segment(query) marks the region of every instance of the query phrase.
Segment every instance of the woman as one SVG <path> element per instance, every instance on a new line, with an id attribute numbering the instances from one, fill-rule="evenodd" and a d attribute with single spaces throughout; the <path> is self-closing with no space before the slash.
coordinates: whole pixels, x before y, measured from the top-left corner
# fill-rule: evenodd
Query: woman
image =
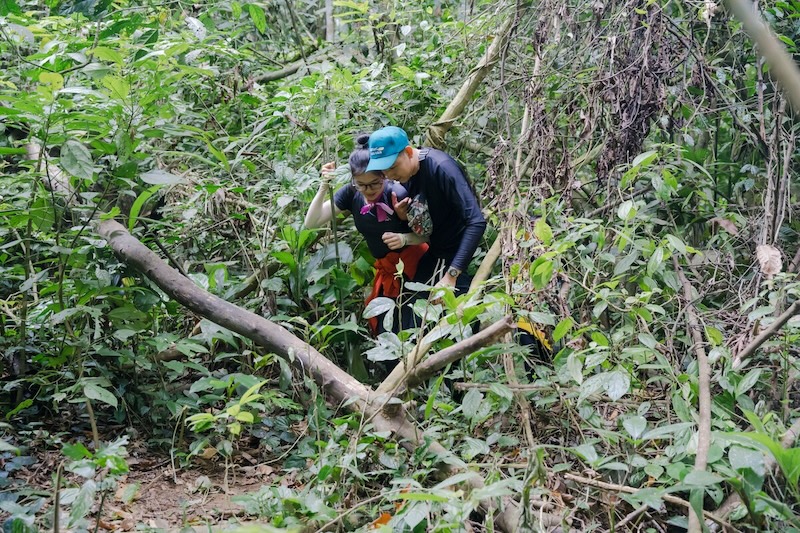
<path id="1" fill-rule="evenodd" d="M 370 172 L 383 172 L 387 178 L 393 179 L 403 184 L 409 197 L 393 196 L 391 204 L 401 218 L 408 218 L 409 224 L 417 235 L 429 238 L 429 250 L 419 262 L 414 280 L 431 285 L 454 287 L 461 292 L 469 288 L 470 277 L 462 274 L 467 268 L 478 246 L 486 226 L 477 198 L 461 166 L 450 156 L 444 152 L 433 148 L 415 148 L 410 145 L 406 131 L 390 125 L 375 132 L 369 138 L 370 160 L 366 170 Z"/>
<path id="2" fill-rule="evenodd" d="M 375 278 L 372 291 L 366 300 L 367 304 L 377 296 L 398 298 L 402 286 L 396 276 L 398 261 L 403 260 L 403 274 L 409 281 L 415 277 L 418 260 L 428 249 L 425 238 L 412 232 L 405 220 L 400 219 L 391 206 L 392 201 L 402 201 L 406 194 L 405 189 L 394 181 L 387 180 L 382 172 L 366 171 L 370 157 L 368 147 L 369 135 L 360 135 L 356 140 L 357 146 L 348 159 L 352 178 L 351 183 L 339 189 L 334 195 L 334 210 L 329 199 L 329 183 L 336 165 L 332 161 L 321 168 L 322 179 L 319 189 L 309 207 L 304 223 L 307 228 L 318 228 L 328 223 L 334 215 L 341 213 L 353 215 L 356 228 L 364 237 L 371 253 L 375 259 Z M 382 321 L 376 317 L 369 320 L 371 332 L 375 335 L 382 330 Z M 399 321 L 394 321 L 393 330 L 399 329 Z"/>

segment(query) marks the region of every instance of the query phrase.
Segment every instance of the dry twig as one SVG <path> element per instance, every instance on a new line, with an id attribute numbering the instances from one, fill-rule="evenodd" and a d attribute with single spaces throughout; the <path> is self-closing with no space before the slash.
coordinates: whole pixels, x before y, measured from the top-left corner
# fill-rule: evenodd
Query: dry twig
<path id="1" fill-rule="evenodd" d="M 676 256 L 672 256 L 674 267 L 682 286 L 686 307 L 688 326 L 698 364 L 698 401 L 699 405 L 698 440 L 695 462 L 695 470 L 702 471 L 706 470 L 711 438 L 711 419 L 710 366 L 704 346 L 704 342 L 700 329 L 701 325 L 694 304 L 693 290 L 691 285 L 682 270 Z M 702 529 L 700 519 L 690 506 L 689 511 L 689 533 L 700 533 Z"/>

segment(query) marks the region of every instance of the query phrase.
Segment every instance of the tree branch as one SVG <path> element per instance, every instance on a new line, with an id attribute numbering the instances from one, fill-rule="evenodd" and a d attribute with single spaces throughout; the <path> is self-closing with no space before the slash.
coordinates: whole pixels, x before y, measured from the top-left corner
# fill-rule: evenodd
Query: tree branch
<path id="1" fill-rule="evenodd" d="M 756 336 L 745 349 L 735 356 L 735 360 L 737 368 L 744 361 L 753 355 L 758 348 L 767 340 L 777 332 L 787 322 L 794 316 L 800 313 L 800 300 L 796 300 L 786 311 L 775 319 L 769 326 Z"/>
<path id="2" fill-rule="evenodd" d="M 508 17 L 500 28 L 495 32 L 495 36 L 485 55 L 467 76 L 459 91 L 438 120 L 428 127 L 425 144 L 436 148 L 444 146 L 444 137 L 467 105 L 483 80 L 489 73 L 500 56 L 500 52 L 515 29 L 518 18 L 517 9 Z"/>
<path id="3" fill-rule="evenodd" d="M 781 84 L 783 90 L 795 111 L 800 113 L 800 70 L 785 48 L 766 24 L 756 10 L 753 3 L 748 0 L 726 0 L 727 7 L 742 23 L 746 32 L 758 46 L 761 53 L 770 64 L 770 70 Z"/>
<path id="4" fill-rule="evenodd" d="M 672 256 L 674 267 L 682 286 L 688 320 L 688 327 L 698 365 L 698 401 L 699 405 L 698 440 L 695 462 L 695 470 L 706 471 L 711 438 L 711 417 L 710 366 L 704 346 L 703 336 L 700 331 L 700 322 L 693 303 L 694 299 L 692 287 L 682 270 L 676 256 Z M 700 533 L 702 529 L 699 517 L 690 506 L 689 511 L 689 533 Z"/>
<path id="5" fill-rule="evenodd" d="M 507 316 L 468 338 L 457 343 L 436 353 L 410 371 L 405 380 L 407 388 L 414 387 L 426 379 L 434 375 L 449 364 L 459 360 L 464 357 L 473 353 L 479 349 L 496 341 L 514 328 L 512 316 Z"/>
<path id="6" fill-rule="evenodd" d="M 400 362 L 376 389 L 379 394 L 392 394 L 396 391 L 405 387 L 404 382 L 408 375 L 429 350 L 431 345 L 420 340 L 413 350 L 407 355 L 405 360 Z M 493 265 L 499 256 L 501 248 L 500 241 L 500 237 L 498 236 L 484 258 L 479 268 L 470 285 L 469 292 L 476 290 L 488 277 Z"/>
<path id="7" fill-rule="evenodd" d="M 628 486 L 609 483 L 580 476 L 570 473 L 565 473 L 564 478 L 570 480 L 589 486 L 606 490 L 611 490 L 631 494 L 636 494 L 640 489 Z M 703 515 L 731 531 L 739 531 L 723 518 L 715 514 L 705 510 Z M 666 493 L 660 496 L 664 501 L 691 509 L 691 505 L 688 501 Z"/>

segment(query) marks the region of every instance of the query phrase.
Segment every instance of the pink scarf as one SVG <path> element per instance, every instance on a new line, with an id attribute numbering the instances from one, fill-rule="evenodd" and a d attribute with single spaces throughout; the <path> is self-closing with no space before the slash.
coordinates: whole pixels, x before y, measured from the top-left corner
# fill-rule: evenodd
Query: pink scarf
<path id="1" fill-rule="evenodd" d="M 376 202 L 374 203 L 368 203 L 363 206 L 360 210 L 360 215 L 365 215 L 372 211 L 373 207 L 376 207 L 376 217 L 379 222 L 383 222 L 388 219 L 388 215 L 395 213 L 386 203 L 382 202 Z"/>

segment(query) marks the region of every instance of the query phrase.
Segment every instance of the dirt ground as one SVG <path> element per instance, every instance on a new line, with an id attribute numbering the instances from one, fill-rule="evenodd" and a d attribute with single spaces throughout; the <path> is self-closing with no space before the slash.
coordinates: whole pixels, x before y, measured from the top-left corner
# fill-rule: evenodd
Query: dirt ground
<path id="1" fill-rule="evenodd" d="M 127 459 L 130 470 L 128 474 L 120 478 L 115 493 L 107 495 L 99 518 L 99 531 L 204 531 L 229 529 L 253 521 L 245 519 L 243 508 L 230 500 L 234 496 L 258 491 L 264 485 L 291 485 L 293 480 L 282 472 L 280 477 L 269 464 L 257 464 L 247 452 L 238 455 L 236 464 L 229 466 L 227 476 L 224 462 L 196 458 L 189 467 L 175 467 L 168 456 L 129 446 L 130 455 Z M 35 452 L 30 450 L 36 461 L 28 467 L 14 472 L 12 476 L 26 488 L 52 494 L 54 474 L 63 455 L 56 451 Z M 81 480 L 72 474 L 67 474 L 61 488 L 76 486 Z M 99 493 L 90 514 L 92 526 L 99 508 Z M 0 524 L 8 516 L 0 510 Z M 63 509 L 64 516 L 70 511 Z"/>

